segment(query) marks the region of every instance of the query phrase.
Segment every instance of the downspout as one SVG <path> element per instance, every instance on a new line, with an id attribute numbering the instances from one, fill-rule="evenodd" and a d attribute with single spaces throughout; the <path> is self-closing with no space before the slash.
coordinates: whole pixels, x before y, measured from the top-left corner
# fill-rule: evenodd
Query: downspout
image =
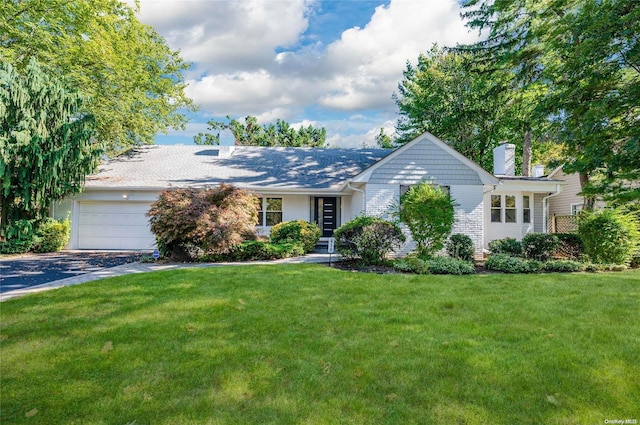
<path id="1" fill-rule="evenodd" d="M 561 187 L 558 183 L 556 186 L 556 192 L 547 196 L 543 199 L 543 233 L 548 233 L 548 221 L 549 217 L 548 206 L 547 200 L 552 197 L 558 195 L 561 191 Z"/>
<path id="2" fill-rule="evenodd" d="M 363 215 L 366 215 L 366 194 L 365 190 L 356 188 L 351 186 L 351 182 L 349 181 L 347 181 L 347 188 L 357 192 L 361 193 L 363 198 L 363 203 L 362 207 Z"/>

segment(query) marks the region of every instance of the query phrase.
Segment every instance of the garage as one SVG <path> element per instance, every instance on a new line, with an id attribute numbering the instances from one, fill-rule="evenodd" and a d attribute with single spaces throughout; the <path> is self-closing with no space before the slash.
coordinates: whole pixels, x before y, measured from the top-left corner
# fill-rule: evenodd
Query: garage
<path id="1" fill-rule="evenodd" d="M 150 250 L 155 248 L 155 238 L 149 229 L 148 219 L 145 214 L 149 209 L 151 204 L 147 202 L 78 202 L 78 249 L 130 250 Z"/>

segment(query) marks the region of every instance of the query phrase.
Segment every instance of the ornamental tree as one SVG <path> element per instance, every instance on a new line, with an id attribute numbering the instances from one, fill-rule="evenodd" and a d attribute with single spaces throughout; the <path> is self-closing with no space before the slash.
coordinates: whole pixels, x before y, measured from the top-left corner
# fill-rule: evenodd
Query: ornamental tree
<path id="1" fill-rule="evenodd" d="M 97 166 L 101 149 L 94 141 L 94 121 L 92 116 L 81 114 L 83 98 L 79 94 L 68 90 L 60 80 L 48 76 L 35 60 L 31 60 L 22 74 L 5 61 L 0 61 L 0 238 L 6 236 L 6 229 L 18 220 L 42 218 L 46 214 L 51 203 L 81 190 L 86 175 L 94 171 Z"/>
<path id="2" fill-rule="evenodd" d="M 444 247 L 444 243 L 451 232 L 454 222 L 454 203 L 450 196 L 439 187 L 434 186 L 426 182 L 422 182 L 418 185 L 412 187 L 401 197 L 398 218 L 407 225 L 416 244 L 417 253 L 421 257 L 428 258 Z"/>
<path id="3" fill-rule="evenodd" d="M 165 254 L 177 257 L 187 256 L 192 259 L 205 254 L 226 254 L 235 246 L 248 239 L 255 239 L 254 227 L 258 217 L 258 206 L 256 196 L 250 192 L 227 184 L 222 184 L 215 188 L 203 189 L 188 188 L 164 190 L 148 212 L 151 231 L 155 234 L 158 244 Z"/>

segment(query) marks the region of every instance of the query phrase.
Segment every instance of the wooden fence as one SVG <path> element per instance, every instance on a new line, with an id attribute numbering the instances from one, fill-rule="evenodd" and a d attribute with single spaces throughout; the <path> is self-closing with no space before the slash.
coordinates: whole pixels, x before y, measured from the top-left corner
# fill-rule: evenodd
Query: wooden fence
<path id="1" fill-rule="evenodd" d="M 577 230 L 577 215 L 554 215 L 549 218 L 549 224 L 548 228 L 550 233 L 575 233 Z"/>

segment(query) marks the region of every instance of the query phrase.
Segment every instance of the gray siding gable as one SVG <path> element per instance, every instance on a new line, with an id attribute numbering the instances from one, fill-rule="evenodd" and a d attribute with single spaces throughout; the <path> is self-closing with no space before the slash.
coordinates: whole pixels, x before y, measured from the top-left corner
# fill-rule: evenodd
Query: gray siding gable
<path id="1" fill-rule="evenodd" d="M 396 155 L 374 170 L 368 182 L 372 184 L 394 184 L 407 185 L 416 184 L 422 181 L 429 181 L 435 184 L 446 185 L 481 185 L 482 182 L 477 172 L 429 139 L 425 138 Z"/>

